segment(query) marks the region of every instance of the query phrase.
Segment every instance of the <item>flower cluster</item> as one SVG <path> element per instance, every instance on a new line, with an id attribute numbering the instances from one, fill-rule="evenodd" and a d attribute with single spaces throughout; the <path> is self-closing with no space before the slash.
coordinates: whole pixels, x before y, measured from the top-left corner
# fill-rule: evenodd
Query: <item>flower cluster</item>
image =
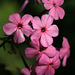
<path id="1" fill-rule="evenodd" d="M 3 27 L 3 29 L 6 35 L 9 35 L 14 34 L 14 38 L 13 38 L 15 43 L 22 43 L 26 40 L 25 39 L 24 35 L 28 37 L 30 36 L 31 42 L 29 43 L 30 45 L 30 47 L 25 49 L 25 54 L 28 59 L 29 57 L 29 59 L 34 57 L 35 56 L 36 56 L 35 61 L 39 64 L 33 65 L 31 66 L 29 70 L 27 68 L 23 68 L 20 72 L 20 74 L 29 75 L 54 75 L 55 73 L 55 69 L 58 69 L 59 68 L 61 63 L 61 59 L 63 59 L 63 60 L 62 64 L 64 68 L 66 65 L 67 59 L 70 55 L 70 46 L 68 42 L 67 38 L 63 37 L 62 48 L 61 48 L 58 50 L 52 45 L 54 41 L 53 38 L 53 37 L 57 37 L 59 34 L 59 29 L 57 25 L 52 23 L 54 20 L 63 19 L 64 15 L 65 15 L 65 11 L 60 7 L 58 7 L 64 3 L 64 0 L 42 0 L 42 1 L 44 4 L 45 9 L 48 10 L 49 10 L 49 14 L 45 14 L 40 17 L 42 18 L 39 18 L 39 16 L 32 17 L 31 15 L 27 14 L 25 14 L 22 18 L 22 20 L 19 13 L 16 13 L 9 16 L 9 21 L 11 21 L 11 23 L 6 23 Z M 40 0 L 36 0 L 40 3 L 41 3 Z"/>

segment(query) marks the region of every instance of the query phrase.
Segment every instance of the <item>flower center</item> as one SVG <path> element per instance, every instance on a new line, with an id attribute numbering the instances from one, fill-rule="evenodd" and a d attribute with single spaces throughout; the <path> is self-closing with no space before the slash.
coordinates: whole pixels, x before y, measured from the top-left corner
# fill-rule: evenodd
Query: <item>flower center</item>
<path id="1" fill-rule="evenodd" d="M 45 28 L 42 28 L 41 31 L 44 32 L 45 32 Z"/>
<path id="2" fill-rule="evenodd" d="M 53 6 L 56 7 L 56 4 L 54 2 Z"/>
<path id="3" fill-rule="evenodd" d="M 44 46 L 40 45 L 40 52 L 42 52 L 48 48 L 46 47 L 42 47 Z"/>
<path id="4" fill-rule="evenodd" d="M 22 24 L 18 24 L 17 28 L 18 27 L 20 30 L 22 28 Z"/>
<path id="5" fill-rule="evenodd" d="M 53 63 L 48 64 L 51 65 L 53 65 Z"/>

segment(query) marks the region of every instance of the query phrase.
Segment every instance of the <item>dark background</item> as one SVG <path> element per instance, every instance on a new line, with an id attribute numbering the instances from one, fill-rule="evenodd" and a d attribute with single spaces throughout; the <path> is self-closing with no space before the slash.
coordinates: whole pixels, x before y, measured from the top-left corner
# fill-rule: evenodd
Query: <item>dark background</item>
<path id="1" fill-rule="evenodd" d="M 61 20 L 55 21 L 53 22 L 58 25 L 60 32 L 59 36 L 56 38 L 54 38 L 54 46 L 59 47 L 61 47 L 62 39 L 63 36 L 67 37 L 71 47 L 70 50 L 71 48 L 71 53 L 69 59 L 68 59 L 66 67 L 63 68 L 62 65 L 57 71 L 56 69 L 56 74 L 54 75 L 75 75 L 74 72 L 75 74 L 75 0 L 65 0 L 64 4 L 60 7 L 64 8 L 64 9 L 66 13 L 65 17 Z M 11 48 L 9 44 L 7 42 L 5 45 L 6 49 L 5 51 L 3 47 L 0 48 L 0 75 L 18 75 L 20 69 L 21 70 L 24 66 L 24 65 L 17 51 L 17 54 L 11 53 L 13 54 L 9 54 L 8 51 L 10 51 Z M 9 15 L 13 14 L 14 13 L 18 13 L 24 1 L 25 0 L 0 0 L 0 37 L 4 37 L 5 36 L 3 30 L 3 28 L 2 28 L 4 24 L 9 22 L 8 19 Z M 29 3 L 21 15 L 25 14 L 27 13 L 32 15 L 35 16 L 45 9 L 43 5 L 43 3 L 40 5 L 36 4 L 38 3 L 33 4 Z M 24 55 L 24 50 L 27 46 L 24 44 L 20 44 L 19 47 L 21 50 Z M 32 64 L 34 64 L 34 59 L 29 60 L 27 59 L 26 58 L 28 65 L 29 63 L 29 67 Z M 3 41 L 0 40 L 0 45 Z"/>

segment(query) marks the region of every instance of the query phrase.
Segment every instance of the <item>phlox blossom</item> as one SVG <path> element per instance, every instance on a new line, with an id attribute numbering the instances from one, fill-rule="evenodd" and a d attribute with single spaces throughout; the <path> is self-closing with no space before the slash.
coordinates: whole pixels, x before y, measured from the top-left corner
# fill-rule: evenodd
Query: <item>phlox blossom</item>
<path id="1" fill-rule="evenodd" d="M 58 6 L 61 6 L 64 2 L 64 0 L 41 0 L 45 3 L 44 6 L 46 9 L 47 10 L 49 10 L 50 8 L 49 15 L 50 15 L 56 20 L 60 19 L 58 18 L 63 19 L 64 15 L 65 15 L 65 11 L 60 7 Z"/>
<path id="2" fill-rule="evenodd" d="M 60 65 L 59 52 L 57 50 L 57 54 L 52 58 L 49 58 L 47 55 L 43 54 L 42 55 L 40 59 L 39 60 L 39 66 L 37 66 L 35 72 L 36 70 L 37 75 L 54 75 L 55 73 L 55 69 L 57 69 L 61 66 Z"/>
<path id="3" fill-rule="evenodd" d="M 40 21 L 40 18 L 38 17 L 37 16 L 32 19 L 32 24 L 34 30 L 36 30 L 32 33 L 31 38 L 32 39 L 40 39 L 41 44 L 45 47 L 46 47 L 50 46 L 53 42 L 53 38 L 51 37 L 55 37 L 58 36 L 59 32 L 59 30 L 57 26 L 58 25 L 53 24 L 55 25 L 51 25 L 53 22 L 53 18 L 50 16 L 46 14 L 44 16 L 43 14 Z"/>
<path id="4" fill-rule="evenodd" d="M 14 42 L 19 43 L 21 43 L 25 41 L 25 39 L 24 35 L 26 35 L 28 38 L 29 36 L 32 32 L 33 30 L 32 29 L 28 24 L 31 20 L 33 17 L 31 15 L 27 14 L 22 17 L 22 20 L 19 14 L 17 13 L 14 14 L 10 15 L 9 17 L 9 21 L 13 22 L 11 23 L 6 23 L 3 27 L 3 29 L 6 35 L 10 35 L 14 33 L 12 32 L 15 32 L 14 37 Z"/>
<path id="5" fill-rule="evenodd" d="M 68 42 L 67 38 L 63 37 L 62 48 L 60 50 L 60 59 L 63 59 L 63 63 L 62 64 L 64 68 L 66 65 L 67 59 L 70 55 L 70 46 Z"/>

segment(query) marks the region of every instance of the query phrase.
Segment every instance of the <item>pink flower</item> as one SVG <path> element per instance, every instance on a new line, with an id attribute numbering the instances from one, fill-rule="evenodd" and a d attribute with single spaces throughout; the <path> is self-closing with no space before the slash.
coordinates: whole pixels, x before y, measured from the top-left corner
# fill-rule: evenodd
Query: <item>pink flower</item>
<path id="1" fill-rule="evenodd" d="M 24 33 L 26 36 L 29 37 L 29 35 L 32 33 L 32 28 L 28 24 L 32 18 L 32 16 L 31 15 L 27 14 L 22 17 L 22 20 L 19 14 L 18 13 L 16 13 L 9 16 L 9 21 L 11 21 L 12 23 L 7 23 L 3 26 L 3 29 L 6 35 L 10 35 L 13 34 L 13 32 L 15 32 L 15 34 L 14 34 L 14 42 L 16 42 L 16 43 L 21 43 L 25 41 L 25 38 L 24 38 Z M 16 32 L 15 31 L 16 31 Z"/>
<path id="2" fill-rule="evenodd" d="M 62 64 L 64 68 L 66 65 L 67 58 L 70 56 L 70 46 L 68 42 L 67 38 L 63 37 L 62 49 L 61 47 L 60 52 L 60 58 L 62 59 L 63 57 L 63 63 Z"/>
<path id="3" fill-rule="evenodd" d="M 37 55 L 36 60 L 37 62 L 38 60 L 38 59 L 42 56 L 40 55 L 45 54 L 50 57 L 54 57 L 56 54 L 56 48 L 53 46 L 52 45 L 45 49 L 46 48 L 41 47 L 38 40 L 34 40 L 32 41 L 31 41 L 30 45 L 31 43 L 32 47 L 28 48 L 25 49 L 25 54 L 27 58 L 31 58 L 35 56 L 36 55 Z"/>
<path id="4" fill-rule="evenodd" d="M 39 66 L 37 66 L 35 72 L 36 70 L 37 75 L 54 75 L 55 73 L 55 69 L 58 69 L 60 65 L 59 52 L 56 52 L 58 53 L 54 56 L 56 57 L 50 58 L 46 55 L 44 54 L 43 53 L 40 59 L 39 60 Z"/>
<path id="5" fill-rule="evenodd" d="M 60 19 L 58 18 L 63 19 L 64 15 L 65 15 L 65 11 L 60 7 L 58 6 L 61 6 L 64 2 L 64 0 L 42 0 L 45 4 L 44 5 L 47 10 L 52 9 L 49 11 L 49 15 L 50 15 L 56 20 Z"/>
<path id="6" fill-rule="evenodd" d="M 53 38 L 51 37 L 55 37 L 58 36 L 59 30 L 57 26 L 55 25 L 51 25 L 53 22 L 53 18 L 50 16 L 46 14 L 47 15 L 43 15 L 41 18 L 41 21 L 39 17 L 37 17 L 37 16 L 32 19 L 32 24 L 35 31 L 32 33 L 31 39 L 40 39 L 41 44 L 45 47 L 46 47 L 50 46 L 53 42 Z"/>

